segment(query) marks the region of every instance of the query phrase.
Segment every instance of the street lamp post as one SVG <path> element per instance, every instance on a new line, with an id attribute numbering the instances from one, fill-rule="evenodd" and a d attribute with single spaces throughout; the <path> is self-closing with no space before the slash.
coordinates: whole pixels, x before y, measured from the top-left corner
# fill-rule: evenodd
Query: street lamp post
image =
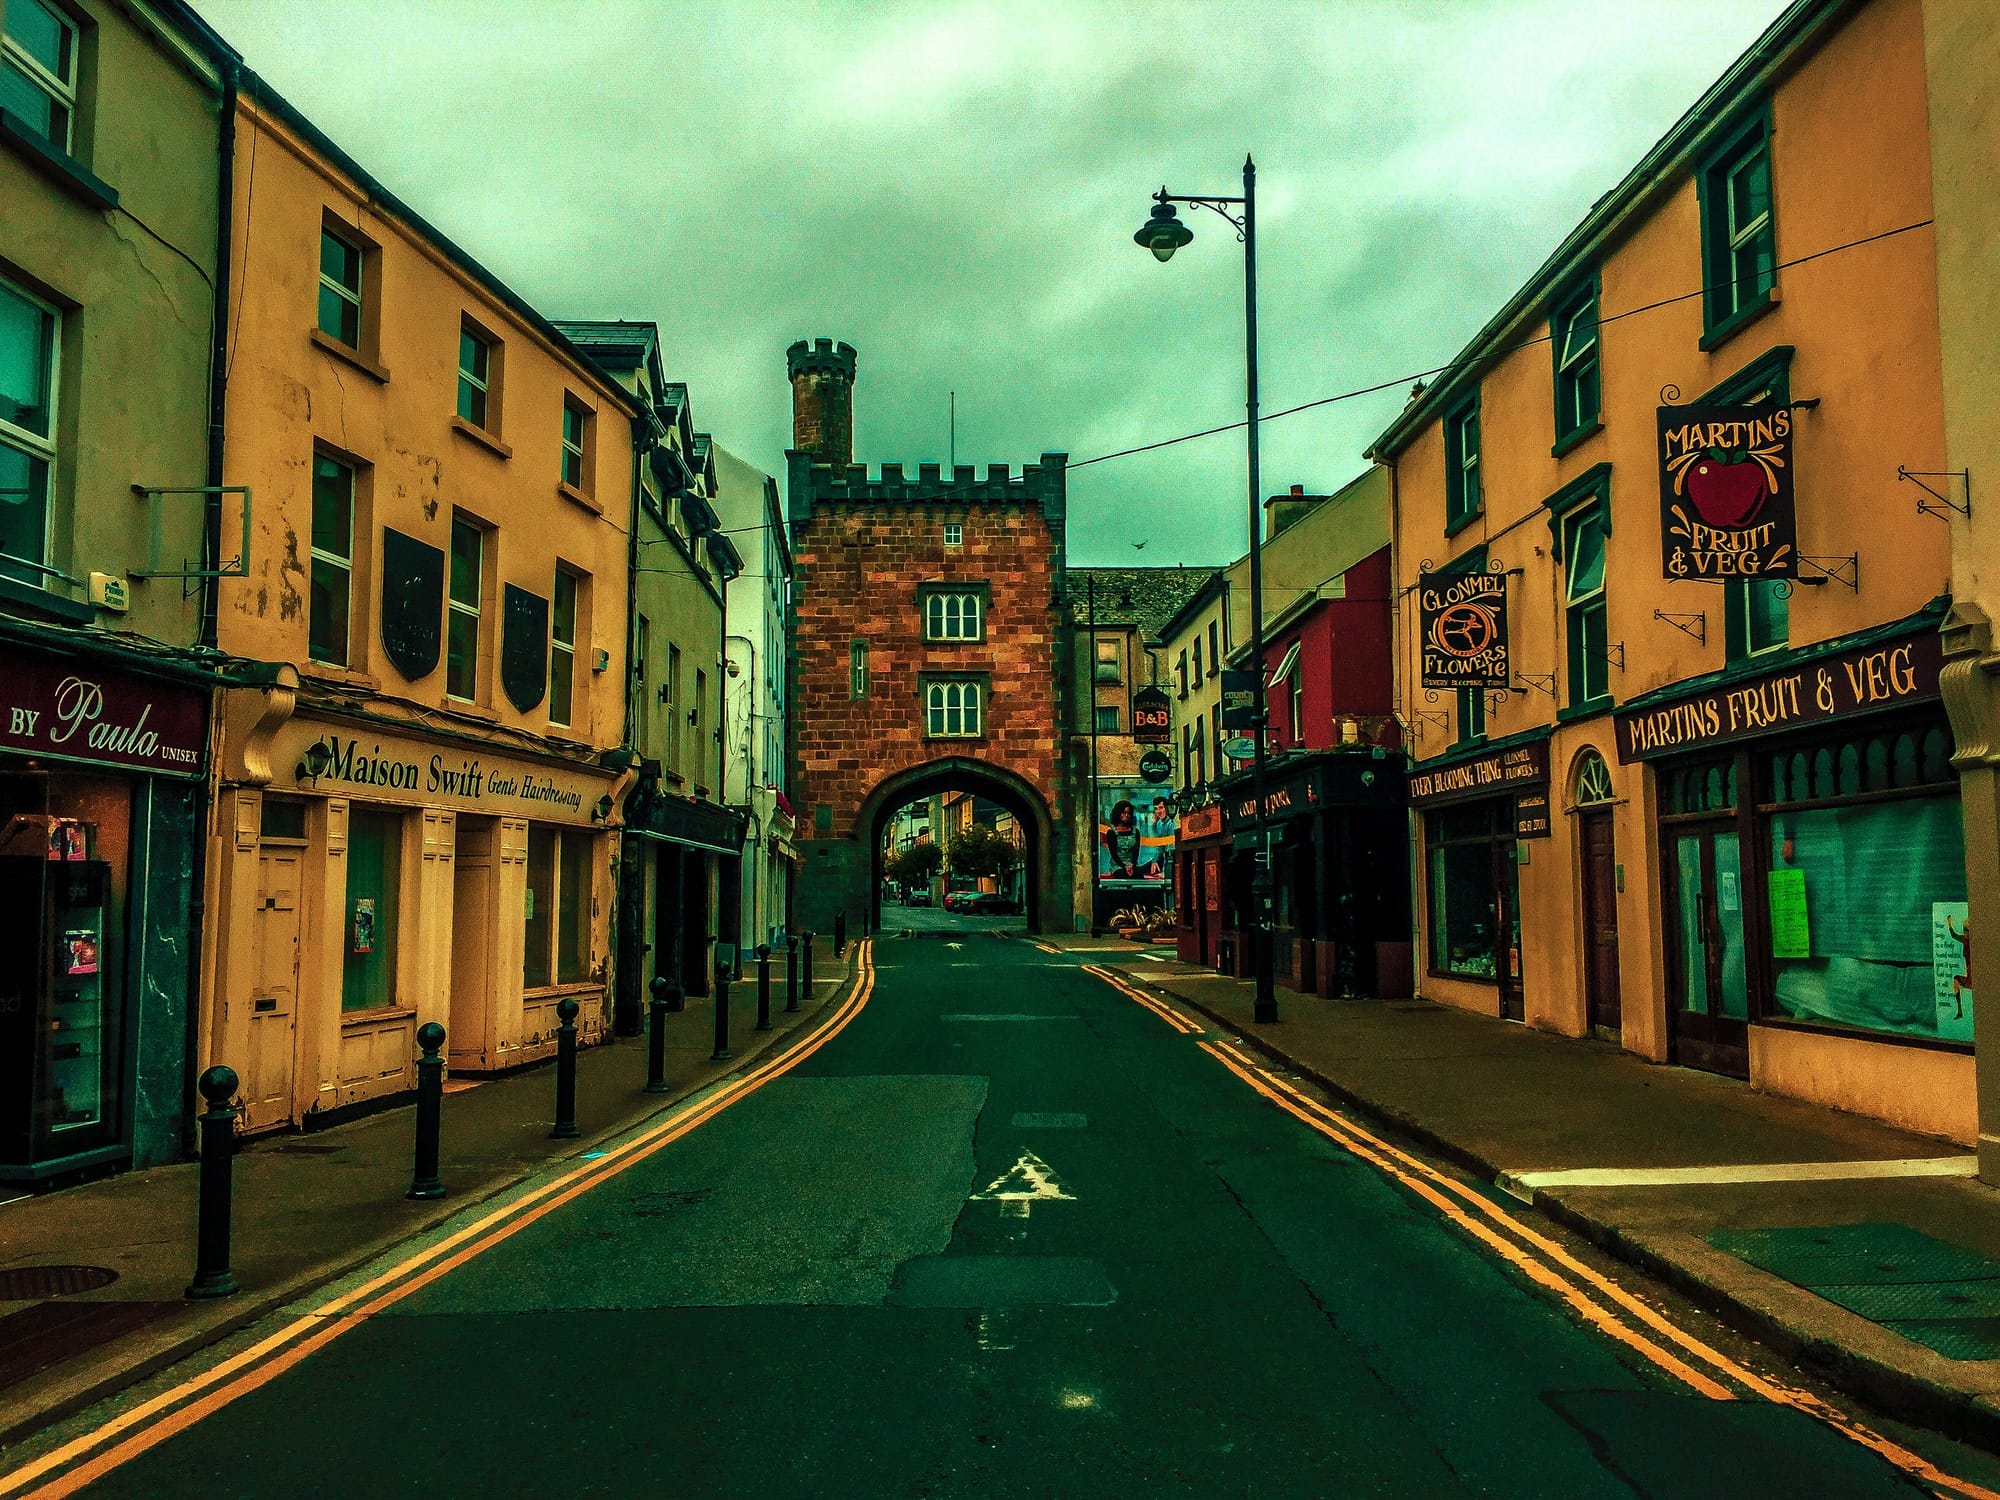
<path id="1" fill-rule="evenodd" d="M 1278 1020 L 1272 965 L 1270 918 L 1272 874 L 1266 827 L 1266 747 L 1264 731 L 1268 710 L 1264 685 L 1264 634 L 1261 557 L 1261 498 L 1254 216 L 1255 163 L 1245 155 L 1242 196 L 1174 195 L 1161 187 L 1147 222 L 1133 238 L 1163 263 L 1194 238 L 1172 205 L 1184 202 L 1213 211 L 1233 225 L 1245 252 L 1246 447 L 1248 502 L 1251 654 L 1258 687 L 1254 701 L 1252 790 L 1255 805 L 1254 836 L 1256 845 L 1253 885 L 1254 921 L 1251 936 L 1251 956 L 1255 987 L 1254 1019 L 1267 1025 Z"/>

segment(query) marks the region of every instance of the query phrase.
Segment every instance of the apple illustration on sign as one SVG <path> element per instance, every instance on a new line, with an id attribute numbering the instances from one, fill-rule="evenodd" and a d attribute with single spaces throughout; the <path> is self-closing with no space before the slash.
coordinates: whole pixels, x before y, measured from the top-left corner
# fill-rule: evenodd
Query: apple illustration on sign
<path id="1" fill-rule="evenodd" d="M 1758 513 L 1771 490 L 1769 477 L 1763 465 L 1747 454 L 1731 462 L 1711 449 L 1707 456 L 1695 461 L 1685 474 L 1685 490 L 1704 523 L 1714 527 L 1735 528 L 1748 524 Z"/>

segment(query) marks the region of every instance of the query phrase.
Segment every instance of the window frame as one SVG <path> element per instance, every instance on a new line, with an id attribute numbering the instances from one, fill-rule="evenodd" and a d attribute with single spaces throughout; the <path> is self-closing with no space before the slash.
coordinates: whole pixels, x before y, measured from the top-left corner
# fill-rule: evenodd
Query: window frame
<path id="1" fill-rule="evenodd" d="M 482 702 L 483 676 L 480 666 L 482 651 L 482 629 L 490 570 L 487 565 L 491 528 L 466 513 L 454 511 L 446 558 L 446 611 L 445 694 L 449 701 L 478 704 Z M 478 541 L 477 570 L 473 601 L 468 602 L 458 597 L 454 577 L 455 549 L 462 529 Z M 457 692 L 453 684 L 453 623 L 469 618 L 471 633 L 470 659 L 464 670 L 470 674 L 470 693 Z"/>
<path id="2" fill-rule="evenodd" d="M 594 490 L 594 466 L 591 461 L 596 413 L 594 408 L 572 393 L 564 392 L 561 417 L 559 483 L 586 497 Z M 573 442 L 570 429 L 572 417 L 576 419 L 576 432 Z M 574 477 L 570 474 L 574 460 Z"/>
<path id="3" fill-rule="evenodd" d="M 65 34 L 68 45 L 68 79 L 53 74 L 0 24 L 0 66 L 8 66 L 64 112 L 62 140 L 37 130 L 33 133 L 66 155 L 75 156 L 83 38 L 83 25 L 63 7 L 47 0 L 13 0 L 18 4 L 35 4 L 51 15 Z M 22 119 L 22 124 L 33 131 L 32 122 Z"/>
<path id="4" fill-rule="evenodd" d="M 1479 516 L 1483 510 L 1481 406 L 1480 391 L 1476 386 L 1473 391 L 1449 410 L 1442 421 L 1445 463 L 1445 535 L 1450 536 Z M 1471 438 L 1469 457 L 1466 439 L 1469 431 Z"/>
<path id="5" fill-rule="evenodd" d="M 313 448 L 310 496 L 307 623 L 308 627 L 308 662 L 350 670 L 355 669 L 354 595 L 355 539 L 360 529 L 357 514 L 360 502 L 360 466 L 320 445 Z M 319 545 L 320 465 L 329 465 L 346 475 L 347 549 L 345 555 L 336 555 Z M 338 657 L 320 655 L 314 650 L 318 634 L 314 619 L 321 565 L 339 570 L 344 579 L 344 607 L 341 612 L 342 633 Z"/>
<path id="6" fill-rule="evenodd" d="M 24 454 L 31 470 L 40 464 L 42 525 L 38 553 L 32 558 L 0 550 L 0 575 L 5 575 L 10 558 L 34 576 L 24 580 L 29 586 L 42 589 L 53 574 L 48 564 L 53 536 L 55 503 L 60 466 L 60 397 L 62 369 L 63 309 L 12 280 L 0 278 L 0 294 L 11 295 L 42 315 L 44 394 L 45 433 L 0 417 L 0 445 Z"/>
<path id="7" fill-rule="evenodd" d="M 533 994 L 591 984 L 590 964 L 593 935 L 590 927 L 594 879 L 595 831 L 568 825 L 532 821 L 528 828 L 529 848 L 525 862 L 531 872 L 535 864 L 533 844 L 544 838 L 548 841 L 549 906 L 541 944 L 530 942 L 530 925 L 542 920 L 535 915 L 523 913 L 523 992 Z M 584 910 L 581 948 L 573 968 L 564 969 L 565 920 L 574 916 L 565 892 L 566 856 L 581 847 L 581 889 L 574 893 Z M 530 970 L 538 961 L 546 967 L 537 974 Z"/>
<path id="8" fill-rule="evenodd" d="M 559 562 L 555 568 L 550 604 L 549 688 L 547 718 L 551 726 L 574 727 L 576 690 L 575 669 L 578 635 L 584 607 L 585 574 Z M 565 583 L 569 590 L 569 636 L 565 641 L 560 634 L 561 606 Z M 564 711 L 559 718 L 557 711 L 557 691 L 559 682 L 563 689 Z M 643 642 L 637 671 L 643 688 Z"/>
<path id="9" fill-rule="evenodd" d="M 328 215 L 322 218 L 321 229 L 319 288 L 315 326 L 326 337 L 357 353 L 363 349 L 366 332 L 367 249 L 360 242 L 338 231 Z M 326 269 L 326 248 L 329 241 L 353 255 L 354 286 L 330 276 Z M 351 309 L 355 336 L 349 340 L 340 329 L 326 327 L 326 296 L 330 293 L 345 309 Z"/>
<path id="10" fill-rule="evenodd" d="M 1773 125 L 1768 99 L 1726 131 L 1703 158 L 1696 175 L 1700 225 L 1704 323 L 1699 348 L 1709 350 L 1777 303 L 1779 296 L 1775 166 L 1772 151 Z M 1767 205 L 1760 221 L 1741 228 L 1735 226 L 1733 184 L 1742 168 L 1757 156 L 1762 158 Z M 1763 240 L 1769 265 L 1766 285 L 1738 293 L 1737 254 Z"/>
<path id="11" fill-rule="evenodd" d="M 921 637 L 925 643 L 958 644 L 984 642 L 987 637 L 987 618 L 990 607 L 990 586 L 982 582 L 953 582 L 919 585 L 918 592 Z M 958 629 L 947 632 L 943 627 L 950 623 L 948 618 L 954 601 L 958 607 Z M 966 630 L 966 609 L 970 606 L 972 629 Z"/>
<path id="12" fill-rule="evenodd" d="M 855 638 L 850 641 L 849 662 L 849 679 L 850 701 L 866 700 L 870 695 L 871 681 L 870 650 L 868 640 L 861 638 Z"/>
<path id="13" fill-rule="evenodd" d="M 1575 710 L 1610 701 L 1610 671 L 1607 592 L 1611 527 L 1608 497 L 1594 492 L 1589 498 L 1562 511 L 1557 519 L 1559 542 L 1555 558 L 1562 567 L 1562 605 L 1565 623 L 1567 707 Z M 1596 584 L 1580 593 L 1575 591 L 1576 537 L 1588 524 L 1601 527 L 1600 567 Z M 1596 645 L 1596 672 L 1601 675 L 1601 691 L 1592 692 L 1593 678 L 1591 628 L 1594 619 L 1599 639 Z"/>
<path id="14" fill-rule="evenodd" d="M 1593 270 L 1589 276 L 1571 284 L 1553 304 L 1550 316 L 1550 338 L 1554 388 L 1554 442 L 1551 456 L 1559 456 L 1603 427 L 1602 355 L 1599 272 Z M 1588 349 L 1571 357 L 1567 350 L 1586 313 L 1590 321 Z M 1592 398 L 1586 412 L 1581 397 L 1584 381 L 1590 381 Z"/>
<path id="15" fill-rule="evenodd" d="M 919 673 L 919 703 L 922 720 L 923 739 L 965 741 L 985 739 L 990 680 L 988 675 L 981 673 Z M 958 714 L 958 728 L 951 729 L 949 715 Z M 951 702 L 955 693 L 958 702 Z"/>
<path id="16" fill-rule="evenodd" d="M 457 393 L 454 411 L 455 418 L 478 432 L 497 438 L 501 430 L 502 340 L 469 314 L 462 314 L 459 327 L 460 339 L 457 367 Z M 484 350 L 486 357 L 483 375 L 470 372 L 465 365 L 467 342 Z M 476 393 L 477 418 L 468 413 L 467 389 Z"/>
<path id="17" fill-rule="evenodd" d="M 1120 726 L 1119 708 L 1116 704 L 1099 704 L 1095 706 L 1094 723 L 1094 732 L 1099 735 L 1117 735 L 1123 732 Z"/>
<path id="18" fill-rule="evenodd" d="M 943 535 L 943 545 L 948 548 L 963 547 L 963 523 L 942 523 Z"/>

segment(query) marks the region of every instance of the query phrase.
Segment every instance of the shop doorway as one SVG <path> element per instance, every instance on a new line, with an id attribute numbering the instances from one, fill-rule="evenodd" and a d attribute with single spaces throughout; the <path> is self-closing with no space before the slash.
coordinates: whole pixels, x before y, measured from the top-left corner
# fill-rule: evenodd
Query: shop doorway
<path id="1" fill-rule="evenodd" d="M 1742 1078 L 1748 1077 L 1748 983 L 1743 905 L 1744 887 L 1740 838 L 1734 824 L 1677 825 L 1668 832 L 1666 889 L 1670 906 L 1670 1060 L 1681 1065 Z"/>
<path id="2" fill-rule="evenodd" d="M 1503 838 L 1494 844 L 1496 901 L 1495 911 L 1500 950 L 1497 963 L 1499 1016 L 1502 1020 L 1525 1021 L 1525 1001 L 1522 980 L 1518 866 L 1518 843 Z"/>
<path id="3" fill-rule="evenodd" d="M 301 931 L 300 883 L 302 848 L 268 843 L 260 846 L 255 918 L 256 986 L 251 998 L 247 1071 L 243 1082 L 252 1128 L 285 1123 L 294 1118 L 294 1086 L 297 1052 L 297 1000 Z"/>
<path id="4" fill-rule="evenodd" d="M 452 917 L 452 966 L 447 1048 L 454 1067 L 483 1068 L 492 1067 L 493 1031 L 497 1016 L 497 996 L 492 969 L 495 945 L 491 917 L 495 902 L 494 856 L 497 826 L 494 819 L 460 816 L 455 820 L 454 841 Z"/>
<path id="5" fill-rule="evenodd" d="M 1622 1028 L 1618 954 L 1617 905 L 1617 872 L 1612 813 L 1607 809 L 1579 813 L 1578 830 L 1582 856 L 1582 910 L 1587 1021 L 1593 1032 L 1610 1040 L 1618 1040 Z"/>

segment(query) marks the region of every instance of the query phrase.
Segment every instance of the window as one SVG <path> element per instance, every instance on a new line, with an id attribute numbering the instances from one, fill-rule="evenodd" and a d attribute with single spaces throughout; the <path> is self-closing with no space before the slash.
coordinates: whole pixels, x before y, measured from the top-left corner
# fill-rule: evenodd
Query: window
<path id="1" fill-rule="evenodd" d="M 1473 397 L 1449 415 L 1445 421 L 1446 477 L 1446 530 L 1454 530 L 1478 512 L 1481 506 L 1479 401 L 1476 392 Z"/>
<path id="2" fill-rule="evenodd" d="M 980 592 L 931 592 L 924 597 L 924 639 L 931 641 L 975 641 L 983 639 L 983 600 Z"/>
<path id="3" fill-rule="evenodd" d="M 1558 303 L 1551 318 L 1551 339 L 1555 369 L 1555 436 L 1558 445 L 1598 423 L 1601 406 L 1598 289 L 1595 277 Z"/>
<path id="4" fill-rule="evenodd" d="M 1117 683 L 1122 681 L 1118 642 L 1115 638 L 1110 640 L 1098 639 L 1095 646 L 1095 680 L 1099 682 Z"/>
<path id="5" fill-rule="evenodd" d="M 555 572 L 551 609 L 550 642 L 549 722 L 553 725 L 572 724 L 575 660 L 578 620 L 580 583 L 579 576 L 563 567 Z M 644 659 L 642 650 L 636 669 L 636 679 L 643 703 Z M 640 636 L 646 634 L 643 616 L 640 621 Z"/>
<path id="6" fill-rule="evenodd" d="M 1184 700 L 1187 696 L 1189 684 L 1188 679 L 1188 654 L 1186 650 L 1182 650 L 1179 654 L 1176 666 L 1177 697 Z"/>
<path id="7" fill-rule="evenodd" d="M 54 426 L 58 318 L 54 310 L 0 281 L 0 573 L 40 587 L 46 575 L 38 565 L 46 561 L 52 469 L 55 457 Z"/>
<path id="8" fill-rule="evenodd" d="M 1788 607 L 1789 582 L 1777 580 L 1727 580 L 1724 585 L 1726 659 L 1734 661 L 1780 649 L 1787 645 L 1789 632 Z"/>
<path id="9" fill-rule="evenodd" d="M 960 547 L 963 543 L 963 528 L 961 523 L 944 523 L 943 528 L 944 545 L 948 547 Z"/>
<path id="10" fill-rule="evenodd" d="M 4 8 L 4 32 L 0 32 L 0 107 L 22 120 L 28 127 L 65 153 L 72 151 L 77 82 L 78 31 L 74 23 L 48 0 L 9 0 Z"/>
<path id="11" fill-rule="evenodd" d="M 347 1011 L 391 1006 L 397 1003 L 397 949 L 403 820 L 400 814 L 357 804 L 350 806 L 347 838 L 341 1009 Z"/>
<path id="12" fill-rule="evenodd" d="M 869 693 L 869 668 L 868 645 L 864 640 L 854 640 L 850 647 L 850 698 L 856 700 L 865 699 Z"/>
<path id="13" fill-rule="evenodd" d="M 594 836 L 584 830 L 531 825 L 529 831 L 525 925 L 524 986 L 530 989 L 581 983 L 590 979 L 591 855 Z"/>
<path id="14" fill-rule="evenodd" d="M 1192 725 L 1185 731 L 1186 739 L 1184 746 L 1184 766 L 1188 769 L 1190 785 L 1200 785 L 1206 783 L 1206 751 L 1205 728 L 1202 716 L 1198 715 Z"/>
<path id="15" fill-rule="evenodd" d="M 484 532 L 478 526 L 462 517 L 453 517 L 451 536 L 447 617 L 446 690 L 448 696 L 469 701 L 477 701 L 479 681 L 479 634 L 483 587 Z"/>
<path id="16" fill-rule="evenodd" d="M 561 481 L 579 491 L 587 490 L 587 440 L 592 424 L 592 412 L 573 399 L 566 398 L 563 407 Z"/>
<path id="17" fill-rule="evenodd" d="M 1704 258 L 1704 312 L 1711 341 L 1724 335 L 1765 304 L 1775 285 L 1776 251 L 1768 117 L 1760 116 L 1731 138 L 1707 163 L 1698 175 Z"/>
<path id="18" fill-rule="evenodd" d="M 1608 697 L 1609 648 L 1604 587 L 1608 524 L 1603 503 L 1592 503 L 1562 517 L 1562 555 L 1565 566 L 1565 599 L 1567 620 L 1569 704 L 1574 706 Z"/>
<path id="19" fill-rule="evenodd" d="M 312 661 L 339 666 L 350 666 L 350 613 L 352 589 L 352 547 L 354 527 L 355 470 L 323 454 L 315 454 L 313 463 L 308 654 Z"/>
<path id="20" fill-rule="evenodd" d="M 682 658 L 680 648 L 670 643 L 668 650 L 666 714 L 664 720 L 666 732 L 665 759 L 666 767 L 677 772 L 680 765 L 682 685 Z"/>
<path id="21" fill-rule="evenodd" d="M 708 735 L 706 731 L 707 684 L 705 671 L 698 668 L 695 673 L 694 698 L 688 718 L 694 737 L 692 756 L 692 774 L 698 791 L 706 790 L 706 776 L 708 765 Z"/>
<path id="22" fill-rule="evenodd" d="M 1096 731 L 1100 734 L 1116 734 L 1120 732 L 1120 718 L 1119 709 L 1114 705 L 1098 705 L 1095 711 L 1095 721 Z"/>
<path id="23" fill-rule="evenodd" d="M 1578 807 L 1608 804 L 1614 801 L 1615 794 L 1611 774 L 1602 755 L 1592 748 L 1585 751 L 1578 764 L 1574 779 L 1574 800 Z"/>
<path id="24" fill-rule="evenodd" d="M 975 679 L 934 679 L 925 684 L 926 737 L 931 738 L 975 738 L 981 734 L 981 683 Z"/>
<path id="25" fill-rule="evenodd" d="M 1211 620 L 1207 627 L 1208 652 L 1209 668 L 1212 675 L 1221 673 L 1223 662 L 1223 653 L 1218 644 L 1218 621 Z"/>
<path id="26" fill-rule="evenodd" d="M 1458 737 L 1455 743 L 1464 744 L 1483 738 L 1485 733 L 1485 690 L 1478 688 L 1459 688 L 1457 692 L 1458 722 Z"/>
<path id="27" fill-rule="evenodd" d="M 1514 843 L 1511 837 L 1512 802 L 1504 799 L 1497 803 L 1508 811 L 1504 826 L 1493 801 L 1431 813 L 1424 817 L 1430 909 L 1430 964 L 1435 973 L 1491 980 L 1500 975 L 1502 896 L 1509 911 L 1514 907 Z M 1518 919 L 1509 917 L 1507 938 L 1510 951 L 1518 951 Z"/>
<path id="28" fill-rule="evenodd" d="M 1201 638 L 1198 634 L 1193 644 L 1193 662 L 1192 683 L 1197 689 L 1203 681 L 1203 651 Z"/>
<path id="29" fill-rule="evenodd" d="M 321 238 L 318 307 L 318 326 L 321 332 L 355 350 L 360 348 L 362 334 L 363 278 L 363 250 L 323 226 Z"/>
<path id="30" fill-rule="evenodd" d="M 497 427 L 497 413 L 490 410 L 494 393 L 492 389 L 495 359 L 495 343 L 464 323 L 461 328 L 457 408 L 457 415 L 472 426 L 491 431 Z"/>
<path id="31" fill-rule="evenodd" d="M 1289 677 L 1289 720 L 1292 740 L 1295 745 L 1303 745 L 1303 672 L 1295 662 Z"/>

